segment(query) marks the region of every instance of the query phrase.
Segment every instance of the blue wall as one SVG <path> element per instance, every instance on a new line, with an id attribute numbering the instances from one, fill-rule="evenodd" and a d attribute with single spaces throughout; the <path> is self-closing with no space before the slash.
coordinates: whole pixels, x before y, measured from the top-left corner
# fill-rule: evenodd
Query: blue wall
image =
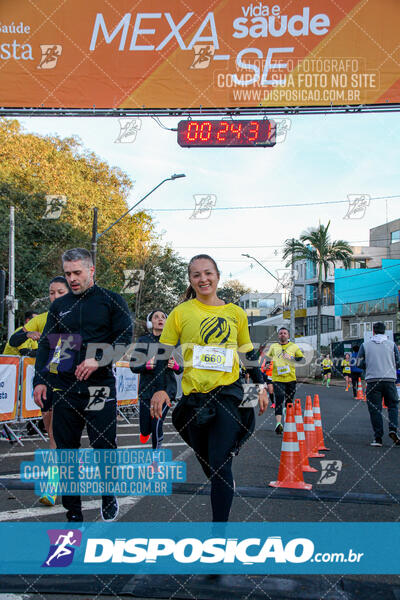
<path id="1" fill-rule="evenodd" d="M 362 302 L 368 300 L 377 300 L 383 298 L 397 296 L 400 289 L 400 261 L 393 259 L 382 259 L 382 268 L 372 269 L 335 269 L 335 314 L 341 317 L 343 309 L 343 304 L 355 302 Z"/>

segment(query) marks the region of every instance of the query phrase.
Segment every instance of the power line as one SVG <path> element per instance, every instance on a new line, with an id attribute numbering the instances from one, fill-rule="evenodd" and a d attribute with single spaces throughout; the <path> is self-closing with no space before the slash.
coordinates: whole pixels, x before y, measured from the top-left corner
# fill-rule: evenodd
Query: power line
<path id="1" fill-rule="evenodd" d="M 213 207 L 209 210 L 215 211 L 238 210 L 243 210 L 281 208 L 293 207 L 314 206 L 328 205 L 348 203 L 348 200 L 338 200 L 336 201 L 315 202 L 303 203 L 277 204 L 269 205 L 247 206 Z M 161 209 L 146 209 L 150 212 L 185 212 L 189 211 L 193 212 L 194 208 L 163 208 Z M 369 199 L 372 201 L 386 199 L 400 198 L 400 195 L 394 195 L 392 196 L 374 197 Z"/>

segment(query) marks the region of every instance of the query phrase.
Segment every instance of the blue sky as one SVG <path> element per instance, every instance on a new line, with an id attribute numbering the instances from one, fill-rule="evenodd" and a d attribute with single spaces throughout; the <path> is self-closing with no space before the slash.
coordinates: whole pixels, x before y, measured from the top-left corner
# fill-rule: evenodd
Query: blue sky
<path id="1" fill-rule="evenodd" d="M 169 242 L 180 255 L 187 259 L 200 252 L 208 252 L 218 261 L 224 279 L 237 278 L 254 290 L 272 292 L 276 282 L 263 270 L 240 254 L 244 252 L 254 256 L 273 272 L 283 267 L 280 252 L 285 239 L 298 236 L 307 228 L 331 221 L 331 236 L 335 239 L 341 238 L 357 245 L 368 245 L 369 228 L 385 223 L 386 213 L 389 221 L 398 218 L 400 205 L 400 145 L 400 114 L 323 115 L 290 116 L 290 127 L 285 140 L 272 148 L 184 149 L 178 146 L 174 132 L 164 130 L 151 118 L 143 118 L 134 143 L 115 143 L 120 130 L 118 118 L 29 118 L 20 120 L 26 130 L 40 134 L 56 134 L 62 137 L 78 135 L 84 145 L 110 164 L 122 168 L 136 183 L 130 198 L 131 206 L 163 179 L 174 173 L 186 173 L 186 178 L 168 182 L 142 203 L 141 208 L 151 210 L 165 242 Z M 371 201 L 362 219 L 344 219 L 348 207 L 347 194 L 369 194 L 372 198 L 399 195 L 395 199 Z M 213 210 L 208 219 L 190 218 L 195 205 L 194 194 L 211 194 L 216 196 L 216 208 L 247 206 L 246 210 Z M 346 201 L 341 204 L 288 207 L 283 205 L 335 201 Z M 163 125 L 172 128 L 177 126 L 178 118 L 161 118 Z M 279 208 L 253 209 L 249 207 L 272 204 Z M 191 210 L 172 212 L 162 212 L 167 208 Z"/>

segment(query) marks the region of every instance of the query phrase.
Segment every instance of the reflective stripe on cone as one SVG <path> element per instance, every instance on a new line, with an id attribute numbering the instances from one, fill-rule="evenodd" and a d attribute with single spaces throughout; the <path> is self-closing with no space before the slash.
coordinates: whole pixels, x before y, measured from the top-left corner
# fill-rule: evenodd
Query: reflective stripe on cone
<path id="1" fill-rule="evenodd" d="M 304 429 L 306 441 L 306 446 L 309 459 L 310 458 L 321 458 L 325 456 L 325 455 L 318 452 L 317 440 L 316 435 L 314 423 L 312 404 L 311 396 L 307 394 L 306 400 L 306 404 L 304 414 Z"/>
<path id="2" fill-rule="evenodd" d="M 298 439 L 300 448 L 302 469 L 303 472 L 317 472 L 317 469 L 313 468 L 309 463 L 308 458 L 308 454 L 306 444 L 305 437 L 301 407 L 301 402 L 298 397 L 295 401 L 295 419 L 297 434 Z"/>
<path id="3" fill-rule="evenodd" d="M 314 398 L 313 408 L 314 424 L 316 433 L 317 445 L 317 451 L 329 451 L 329 448 L 325 447 L 321 417 L 319 395 L 315 393 Z"/>
<path id="4" fill-rule="evenodd" d="M 287 406 L 286 418 L 281 449 L 280 463 L 277 481 L 270 482 L 268 486 L 285 488 L 311 490 L 312 486 L 304 482 L 302 470 L 302 460 L 294 416 L 294 406 L 290 402 Z"/>

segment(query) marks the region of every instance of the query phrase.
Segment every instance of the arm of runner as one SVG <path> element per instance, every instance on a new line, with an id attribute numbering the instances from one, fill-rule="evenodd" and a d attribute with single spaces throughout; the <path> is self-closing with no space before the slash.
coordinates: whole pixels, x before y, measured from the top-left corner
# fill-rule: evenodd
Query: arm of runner
<path id="1" fill-rule="evenodd" d="M 268 407 L 269 401 L 268 395 L 266 390 L 265 387 L 259 392 L 258 398 L 259 404 L 259 415 L 262 415 Z"/>
<path id="2" fill-rule="evenodd" d="M 94 372 L 98 369 L 98 363 L 94 357 L 86 359 L 76 367 L 75 375 L 79 381 L 87 380 L 92 374 Z"/>
<path id="3" fill-rule="evenodd" d="M 363 343 L 362 343 L 357 356 L 355 366 L 356 366 L 362 369 L 365 369 L 366 366 L 365 361 L 365 348 Z"/>
<path id="4" fill-rule="evenodd" d="M 47 389 L 46 385 L 42 384 L 41 384 L 34 386 L 34 391 L 33 395 L 35 404 L 41 408 L 43 408 L 43 402 L 47 397 Z"/>
<path id="5" fill-rule="evenodd" d="M 23 329 L 19 329 L 13 333 L 10 338 L 8 342 L 10 346 L 16 348 L 22 344 L 26 341 L 28 337 L 27 332 Z M 40 338 L 40 333 L 39 336 Z"/>
<path id="6" fill-rule="evenodd" d="M 56 315 L 53 311 L 53 305 L 50 305 L 46 323 L 38 344 L 38 346 L 35 364 L 35 375 L 33 381 L 33 386 L 40 384 L 46 385 L 47 382 L 45 369 L 50 357 L 50 346 L 48 338 L 48 334 L 53 333 L 58 333 L 58 321 Z"/>

